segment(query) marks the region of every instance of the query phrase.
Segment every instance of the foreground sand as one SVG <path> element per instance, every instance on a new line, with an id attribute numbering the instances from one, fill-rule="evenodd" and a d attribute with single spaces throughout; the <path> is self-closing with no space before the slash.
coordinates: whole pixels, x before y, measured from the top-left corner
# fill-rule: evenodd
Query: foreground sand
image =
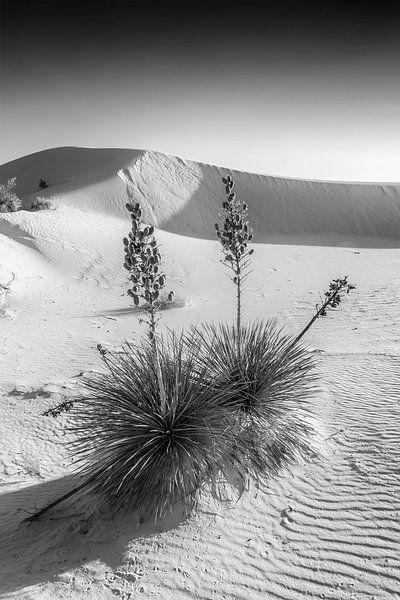
<path id="1" fill-rule="evenodd" d="M 136 524 L 137 519 L 97 514 L 94 499 L 78 499 L 61 505 L 31 527 L 19 524 L 28 512 L 69 490 L 73 486 L 71 461 L 66 451 L 68 414 L 55 419 L 41 414 L 76 391 L 81 372 L 101 368 L 96 343 L 115 348 L 126 339 L 143 335 L 143 329 L 125 294 L 126 277 L 122 268 L 122 237 L 130 223 L 124 211 L 126 179 L 131 179 L 139 199 L 148 198 L 147 218 L 159 227 L 157 234 L 162 245 L 169 288 L 174 289 L 184 306 L 163 312 L 162 327 L 181 328 L 202 320 L 230 320 L 234 311 L 232 288 L 219 262 L 219 250 L 211 235 L 217 207 L 219 169 L 155 155 L 126 151 L 108 151 L 101 163 L 95 150 L 90 165 L 80 149 L 70 149 L 60 157 L 59 150 L 41 157 L 28 157 L 10 167 L 19 178 L 26 205 L 35 196 L 33 183 L 52 169 L 59 179 L 45 192 L 57 194 L 54 211 L 0 215 L 0 282 L 14 270 L 16 279 L 1 318 L 0 419 L 0 594 L 6 598 L 59 599 L 63 598 L 258 599 L 293 599 L 314 598 L 368 600 L 400 597 L 400 453 L 399 449 L 400 331 L 398 324 L 400 289 L 399 203 L 397 186 L 354 187 L 304 183 L 313 199 L 308 205 L 305 191 L 299 212 L 281 198 L 300 191 L 290 180 L 275 183 L 279 191 L 271 206 L 261 177 L 245 175 L 235 177 L 243 197 L 251 195 L 258 233 L 253 270 L 246 287 L 245 302 L 247 318 L 275 317 L 289 331 L 297 332 L 305 324 L 329 279 L 346 274 L 358 288 L 336 312 L 317 322 L 306 339 L 317 358 L 321 390 L 313 402 L 319 454 L 262 490 L 251 488 L 237 501 L 218 504 L 207 494 L 191 521 L 184 521 L 178 511 L 160 524 Z M 319 185 L 328 186 L 332 205 L 318 205 Z M 364 211 L 362 189 L 369 198 Z M 335 225 L 327 232 L 326 220 Z"/>

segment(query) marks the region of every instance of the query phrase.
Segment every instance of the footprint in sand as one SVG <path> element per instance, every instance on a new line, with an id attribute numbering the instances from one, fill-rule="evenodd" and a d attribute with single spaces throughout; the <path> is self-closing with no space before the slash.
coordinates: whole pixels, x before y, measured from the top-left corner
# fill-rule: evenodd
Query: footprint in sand
<path id="1" fill-rule="evenodd" d="M 281 519 L 280 524 L 281 526 L 286 527 L 288 526 L 288 523 L 290 523 L 294 522 L 294 518 L 289 515 L 293 512 L 293 508 L 290 506 L 288 506 L 280 512 Z"/>

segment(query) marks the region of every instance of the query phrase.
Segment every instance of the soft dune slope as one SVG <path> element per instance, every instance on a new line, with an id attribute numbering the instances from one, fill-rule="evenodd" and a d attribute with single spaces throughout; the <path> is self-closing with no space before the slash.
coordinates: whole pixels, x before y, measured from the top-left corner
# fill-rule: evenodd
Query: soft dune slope
<path id="1" fill-rule="evenodd" d="M 223 192 L 220 175 L 228 170 L 159 153 L 135 150 L 72 148 L 67 147 L 43 151 L 11 162 L 0 167 L 0 182 L 12 176 L 18 176 L 17 192 L 23 196 L 27 205 L 37 195 L 61 194 L 63 202 L 82 210 L 98 211 L 116 216 L 125 216 L 126 184 L 130 185 L 137 200 L 144 206 L 147 219 L 156 226 L 178 234 L 209 238 Z M 400 239 L 400 184 L 342 183 L 271 177 L 232 171 L 238 194 L 248 202 L 256 233 L 260 236 L 279 234 L 323 234 L 330 232 L 347 236 L 353 235 L 370 237 Z M 38 190 L 39 177 L 44 177 L 50 186 L 44 190 Z"/>

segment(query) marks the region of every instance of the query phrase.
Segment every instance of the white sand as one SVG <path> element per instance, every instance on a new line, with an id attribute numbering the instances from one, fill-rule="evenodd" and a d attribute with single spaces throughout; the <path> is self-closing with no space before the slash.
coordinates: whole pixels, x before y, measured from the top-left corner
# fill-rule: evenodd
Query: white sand
<path id="1" fill-rule="evenodd" d="M 71 463 L 65 448 L 68 414 L 54 419 L 40 414 L 74 392 L 81 372 L 102 367 L 95 345 L 114 347 L 145 332 L 126 294 L 126 273 L 122 267 L 122 237 L 129 230 L 125 181 L 129 180 L 149 222 L 156 225 L 168 276 L 167 290 L 173 289 L 187 306 L 164 311 L 161 327 L 181 328 L 202 320 L 230 320 L 234 314 L 234 289 L 225 276 L 213 230 L 224 191 L 219 178 L 228 170 L 158 154 L 131 150 L 62 148 L 28 156 L 0 167 L 0 181 L 15 175 L 26 208 L 34 197 L 56 195 L 55 210 L 0 215 L 0 283 L 17 274 L 0 318 L 1 365 L 0 374 L 0 593 L 4 598 L 55 599 L 159 598 L 163 599 L 294 599 L 317 598 L 355 600 L 400 598 L 400 402 L 400 185 L 315 182 L 266 177 L 232 171 L 238 193 L 247 203 L 256 234 L 254 269 L 246 285 L 244 301 L 247 318 L 274 317 L 291 332 L 298 332 L 308 321 L 321 292 L 332 278 L 347 274 L 357 288 L 336 311 L 317 321 L 305 339 L 317 351 L 322 391 L 314 400 L 322 456 L 285 473 L 264 492 L 251 489 L 236 503 L 218 505 L 206 495 L 192 520 L 184 522 L 176 513 L 162 523 L 137 526 L 134 519 L 96 515 L 95 501 L 78 498 L 60 505 L 30 527 L 19 523 L 27 514 L 72 488 Z M 40 176 L 50 184 L 44 191 L 37 188 Z"/>

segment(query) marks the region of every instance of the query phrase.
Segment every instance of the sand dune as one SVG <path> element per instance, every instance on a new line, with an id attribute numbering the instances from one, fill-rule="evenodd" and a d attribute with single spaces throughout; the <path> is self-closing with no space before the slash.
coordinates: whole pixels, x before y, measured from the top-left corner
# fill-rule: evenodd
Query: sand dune
<path id="1" fill-rule="evenodd" d="M 0 167 L 0 181 L 15 175 L 26 208 L 37 195 L 54 196 L 54 210 L 0 214 L 0 281 L 8 281 L 13 271 L 16 276 L 0 317 L 1 362 L 0 389 L 0 597 L 45 600 L 65 598 L 195 600 L 305 600 L 312 597 L 339 600 L 387 600 L 400 597 L 399 375 L 400 371 L 400 184 L 370 184 L 303 181 L 232 172 L 239 195 L 249 203 L 249 214 L 256 233 L 253 267 L 243 296 L 246 319 L 274 317 L 289 330 L 297 333 L 309 319 L 321 292 L 332 278 L 346 274 L 358 287 L 337 311 L 317 321 L 305 339 L 318 358 L 321 390 L 313 402 L 320 454 L 277 479 L 266 490 L 249 489 L 238 502 L 218 504 L 206 494 L 193 519 L 185 523 L 178 512 L 156 526 L 131 519 L 97 514 L 94 499 L 80 498 L 61 505 L 29 528 L 19 523 L 26 513 L 67 491 L 73 485 L 71 460 L 66 449 L 68 414 L 55 419 L 41 415 L 78 389 L 81 372 L 102 368 L 95 346 L 118 347 L 126 338 L 135 339 L 144 334 L 140 313 L 133 309 L 126 294 L 126 274 L 122 266 L 122 238 L 129 227 L 126 184 L 144 207 L 146 219 L 157 227 L 169 289 L 174 289 L 182 304 L 163 313 L 160 327 L 178 329 L 200 321 L 231 320 L 234 314 L 233 286 L 225 276 L 213 230 L 224 192 L 219 178 L 225 169 L 151 152 L 114 149 L 60 148 L 29 155 Z M 49 188 L 38 190 L 40 176 L 47 180 Z"/>
<path id="2" fill-rule="evenodd" d="M 125 217 L 126 183 L 130 184 L 136 198 L 144 207 L 147 219 L 157 227 L 182 235 L 210 238 L 214 221 L 223 192 L 220 175 L 228 169 L 190 161 L 160 153 L 137 150 L 76 148 L 66 147 L 43 151 L 11 162 L 0 167 L 0 181 L 13 176 L 18 176 L 17 192 L 24 198 L 26 205 L 37 195 L 60 194 L 63 202 L 78 209 Z M 388 183 L 350 183 L 289 179 L 232 171 L 238 194 L 247 200 L 257 235 L 328 233 L 393 239 L 398 240 L 400 236 L 400 184 Z M 48 182 L 49 188 L 42 191 L 37 187 L 41 176 Z"/>

